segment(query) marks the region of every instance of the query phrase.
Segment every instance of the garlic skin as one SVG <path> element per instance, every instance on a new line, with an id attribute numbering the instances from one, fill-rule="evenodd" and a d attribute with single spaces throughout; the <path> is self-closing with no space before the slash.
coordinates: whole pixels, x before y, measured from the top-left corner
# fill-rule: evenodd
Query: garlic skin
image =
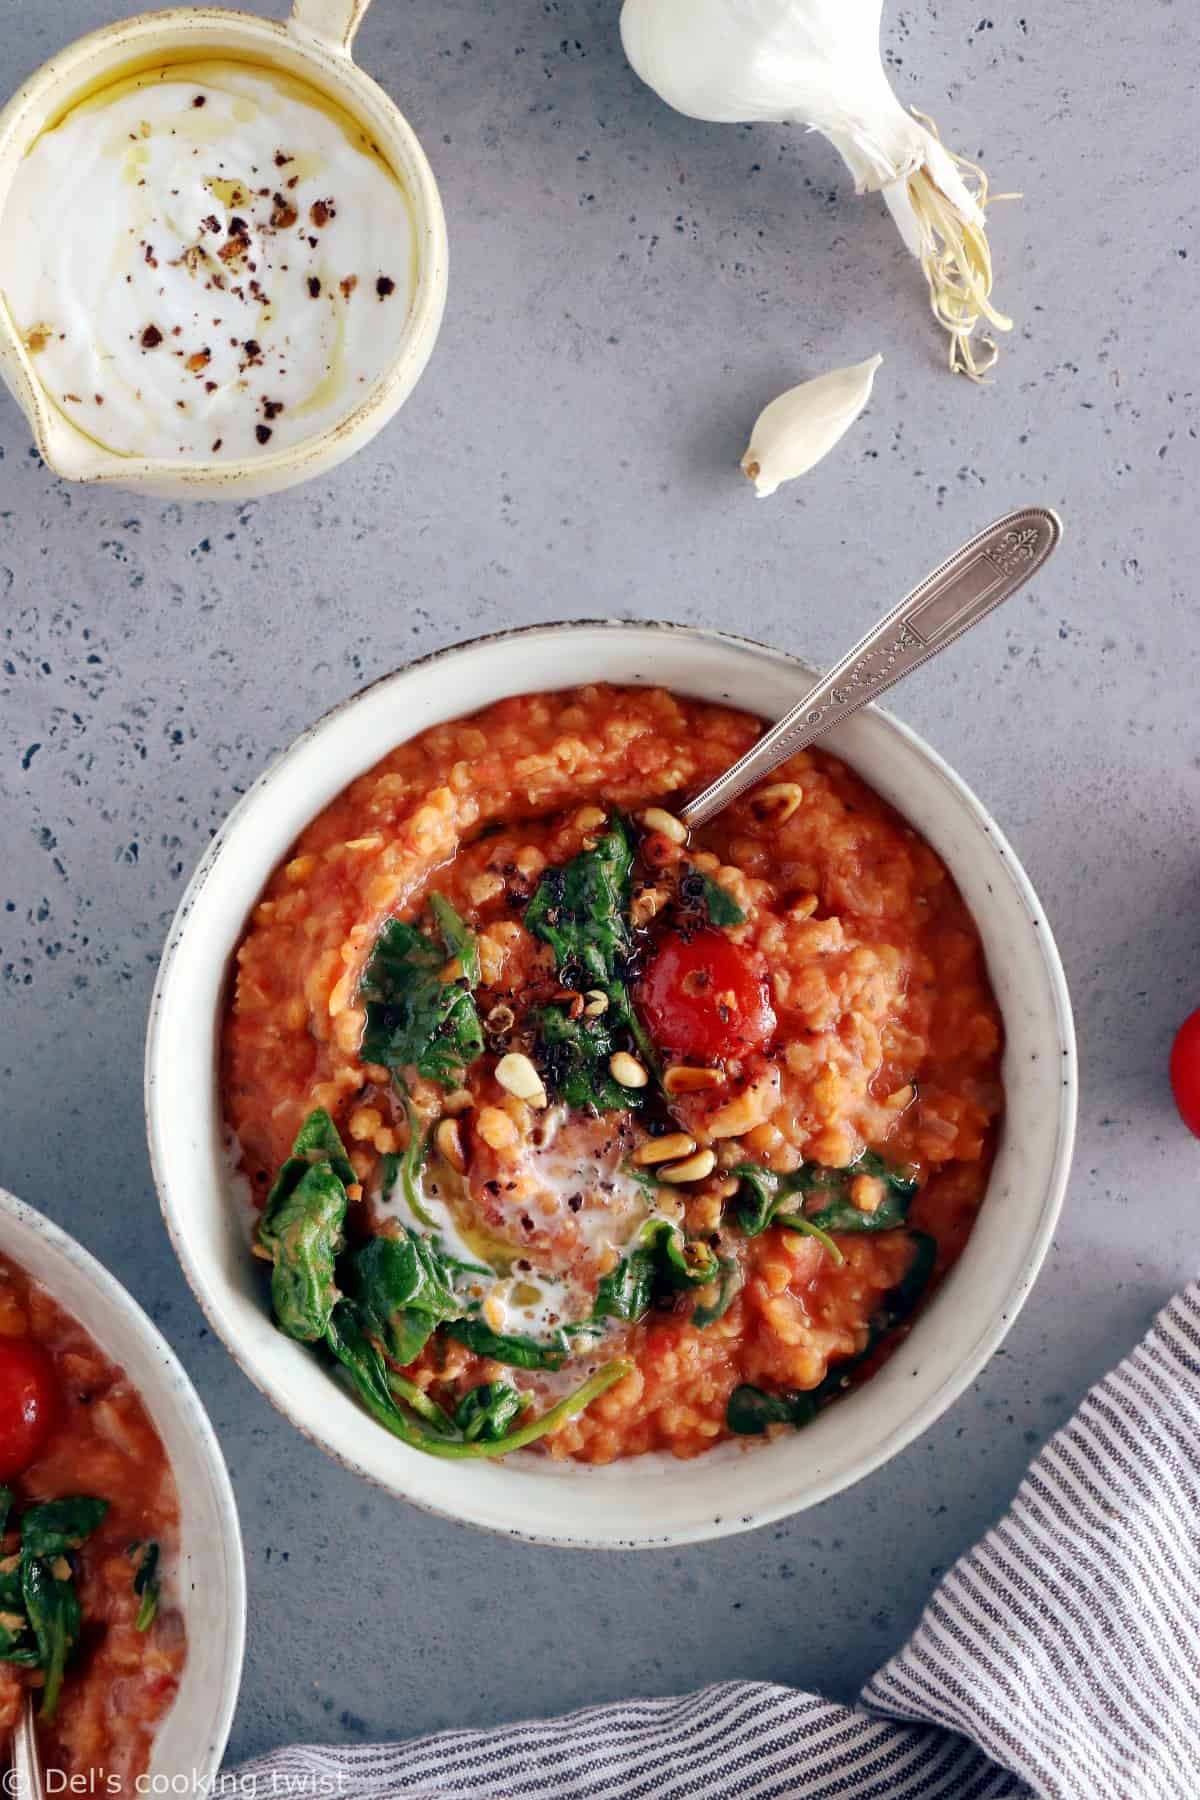
<path id="1" fill-rule="evenodd" d="M 946 150 L 935 133 L 902 106 L 888 81 L 879 50 L 882 0 L 624 0 L 619 23 L 625 52 L 634 70 L 666 103 L 688 116 L 707 121 L 801 123 L 829 138 L 852 172 L 857 192 L 881 191 L 905 244 L 921 262 L 935 316 L 951 337 L 950 367 L 977 378 L 995 355 L 977 361 L 970 341 L 981 316 L 1002 331 L 1012 324 L 990 305 L 991 264 L 984 224 L 987 182 L 978 170 L 979 194 L 971 192 L 959 169 L 973 167 Z"/>
<path id="2" fill-rule="evenodd" d="M 884 359 L 879 353 L 858 364 L 828 372 L 790 389 L 769 403 L 758 417 L 740 465 L 761 499 L 773 495 L 781 484 L 806 473 L 836 445 L 864 409 L 872 391 L 875 374 Z"/>

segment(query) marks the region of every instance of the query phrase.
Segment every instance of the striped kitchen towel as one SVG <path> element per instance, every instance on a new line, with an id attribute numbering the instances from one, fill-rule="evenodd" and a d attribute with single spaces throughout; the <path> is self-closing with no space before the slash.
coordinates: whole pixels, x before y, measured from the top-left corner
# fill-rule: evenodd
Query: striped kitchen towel
<path id="1" fill-rule="evenodd" d="M 245 1794 L 328 1795 L 367 1800 L 800 1800 L 1196 1800 L 1200 1793 L 1200 1283 L 1169 1303 L 1139 1347 L 1095 1388 L 1033 1463 L 1007 1515 L 940 1583 L 909 1643 L 869 1682 L 855 1710 L 773 1684 L 730 1681 L 675 1700 L 634 1701 L 493 1731 L 458 1731 L 397 1745 L 293 1748 L 244 1766 L 225 1781 Z"/>

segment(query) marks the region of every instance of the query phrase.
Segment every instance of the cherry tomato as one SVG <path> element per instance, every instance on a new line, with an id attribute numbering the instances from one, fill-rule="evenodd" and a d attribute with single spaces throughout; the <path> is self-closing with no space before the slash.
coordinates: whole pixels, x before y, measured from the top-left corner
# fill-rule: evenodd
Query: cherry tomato
<path id="1" fill-rule="evenodd" d="M 1200 1138 L 1200 1009 L 1196 1009 L 1185 1021 L 1177 1033 L 1171 1053 L 1169 1068 L 1171 1083 L 1177 1107 L 1184 1124 Z"/>
<path id="2" fill-rule="evenodd" d="M 45 1446 L 58 1420 L 60 1397 L 52 1359 L 41 1346 L 28 1339 L 0 1338 L 0 1481 L 6 1481 L 30 1467 Z"/>
<path id="3" fill-rule="evenodd" d="M 710 928 L 691 935 L 668 936 L 653 954 L 639 986 L 638 998 L 654 1040 L 665 1050 L 680 1056 L 707 1061 L 741 1054 L 766 1045 L 776 1029 L 776 1018 L 770 1002 L 765 962 L 755 953 L 735 944 L 721 932 Z"/>

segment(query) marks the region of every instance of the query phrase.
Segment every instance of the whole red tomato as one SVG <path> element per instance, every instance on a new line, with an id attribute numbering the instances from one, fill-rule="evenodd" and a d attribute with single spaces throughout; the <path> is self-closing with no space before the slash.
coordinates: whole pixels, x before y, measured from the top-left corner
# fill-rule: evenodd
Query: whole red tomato
<path id="1" fill-rule="evenodd" d="M 57 1423 L 60 1407 L 59 1389 L 52 1360 L 43 1347 L 26 1338 L 0 1338 L 0 1483 L 21 1473 L 37 1459 Z"/>
<path id="2" fill-rule="evenodd" d="M 655 1042 L 668 1053 L 705 1062 L 741 1055 L 767 1045 L 776 1029 L 776 1017 L 770 1002 L 766 965 L 757 953 L 740 947 L 715 928 L 667 937 L 653 954 L 640 983 L 637 997 Z"/>
<path id="3" fill-rule="evenodd" d="M 1177 1107 L 1185 1125 L 1200 1138 L 1200 1008 L 1186 1019 L 1176 1035 L 1171 1054 L 1169 1068 L 1171 1083 Z"/>

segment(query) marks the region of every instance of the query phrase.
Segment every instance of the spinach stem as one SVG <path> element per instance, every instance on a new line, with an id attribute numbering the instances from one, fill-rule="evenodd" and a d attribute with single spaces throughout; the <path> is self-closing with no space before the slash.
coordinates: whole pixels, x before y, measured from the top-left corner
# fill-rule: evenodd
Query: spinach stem
<path id="1" fill-rule="evenodd" d="M 773 1225 L 793 1230 L 816 1239 L 827 1252 L 835 1266 L 841 1266 L 845 1260 L 844 1256 L 836 1242 L 828 1233 L 808 1219 L 798 1214 L 780 1212 L 775 1214 L 771 1221 Z"/>
<path id="2" fill-rule="evenodd" d="M 408 1425 L 399 1415 L 372 1408 L 377 1418 L 412 1447 L 432 1455 L 450 1459 L 495 1458 L 528 1446 L 583 1410 L 632 1371 L 633 1364 L 622 1360 L 614 1360 L 600 1369 L 579 1387 L 541 1415 L 498 1439 L 490 1441 L 450 1440 L 426 1433 Z"/>

